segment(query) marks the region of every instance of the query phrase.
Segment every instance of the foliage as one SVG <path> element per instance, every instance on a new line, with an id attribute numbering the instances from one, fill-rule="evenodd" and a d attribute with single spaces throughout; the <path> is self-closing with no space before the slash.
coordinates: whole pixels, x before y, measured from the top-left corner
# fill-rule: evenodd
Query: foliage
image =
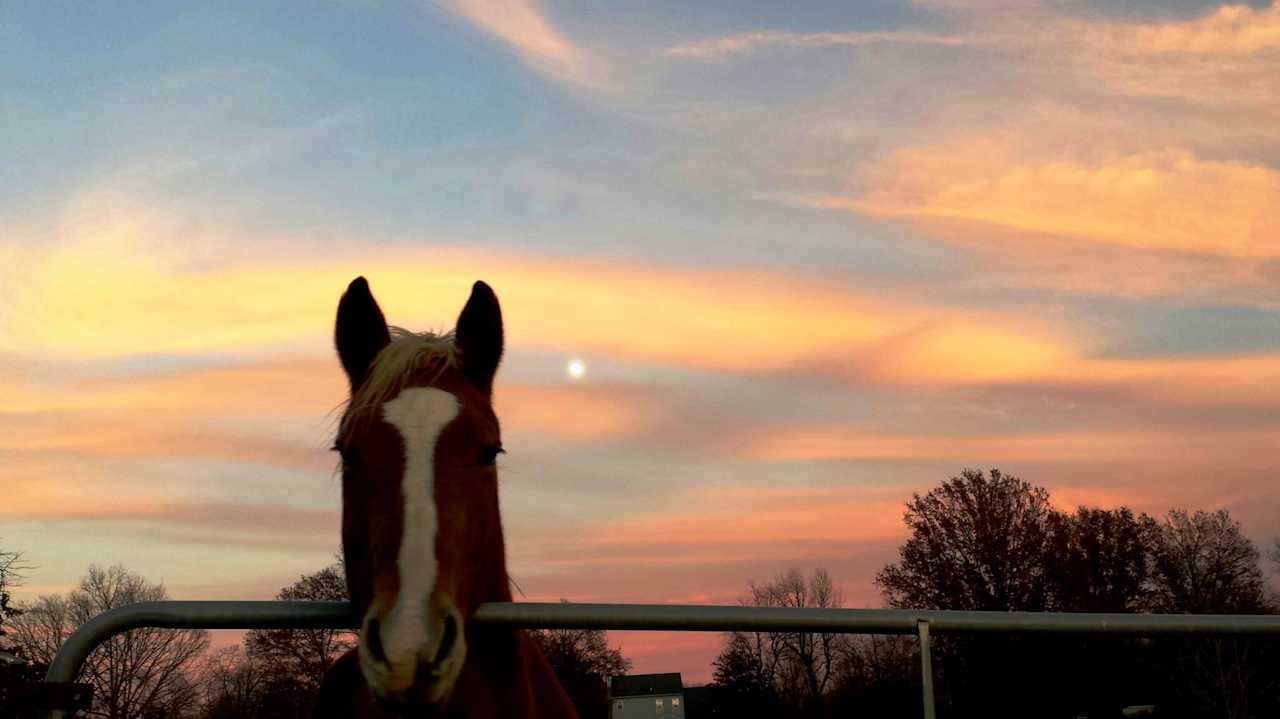
<path id="1" fill-rule="evenodd" d="M 992 469 L 990 476 L 968 470 L 922 496 L 913 495 L 904 518 L 912 534 L 901 547 L 899 561 L 884 568 L 876 578 L 892 606 L 949 609 L 1139 612 L 1246 613 L 1269 611 L 1256 549 L 1226 512 L 1172 510 L 1162 522 L 1124 507 L 1108 510 L 1082 507 L 1070 515 L 1053 510 L 1046 490 Z M 940 705 L 960 714 L 980 710 L 990 716 L 1022 716 L 1034 706 L 1092 715 L 1154 698 L 1190 716 L 1252 716 L 1280 710 L 1279 652 L 1262 642 L 1206 639 L 1127 640 L 1092 638 L 1025 638 L 1001 637 L 938 637 L 934 643 L 934 658 Z M 840 679 L 842 690 L 858 677 Z"/>
<path id="2" fill-rule="evenodd" d="M 1061 610 L 1099 612 L 1132 612 L 1146 608 L 1149 585 L 1153 578 L 1153 550 L 1160 532 L 1156 521 L 1145 514 L 1134 514 L 1127 506 L 1111 510 L 1080 507 L 1067 523 L 1064 559 L 1056 565 L 1058 570 L 1052 590 L 1055 597 L 1053 604 Z"/>
<path id="3" fill-rule="evenodd" d="M 573 702 L 581 719 L 604 719 L 608 714 L 608 677 L 627 674 L 632 663 L 625 658 L 620 649 L 609 647 L 605 631 L 586 629 L 550 629 L 529 631 L 530 638 L 538 645 Z"/>
<path id="4" fill-rule="evenodd" d="M 176 716 L 189 712 L 198 700 L 197 690 L 186 675 L 209 644 L 206 631 L 142 628 L 115 635 L 99 646 L 86 661 L 78 680 L 94 685 L 94 704 L 87 716 L 114 719 L 153 716 Z M 150 583 L 143 577 L 118 564 L 107 568 L 92 564 L 77 587 L 64 595 L 43 595 L 34 602 L 23 606 L 23 614 L 15 620 L 12 639 L 33 662 L 44 665 L 51 662 L 61 644 L 75 628 L 104 611 L 131 603 L 167 599 L 167 593 L 162 585 Z"/>
<path id="5" fill-rule="evenodd" d="M 913 494 L 903 518 L 912 535 L 900 550 L 900 562 L 886 567 L 876 576 L 891 606 L 902 607 L 1005 611 L 1042 611 L 1052 608 L 1051 577 L 1056 569 L 1056 558 L 1061 556 L 1066 533 L 1063 517 L 1050 506 L 1047 491 L 993 468 L 988 477 L 980 471 L 966 470 L 924 495 Z"/>

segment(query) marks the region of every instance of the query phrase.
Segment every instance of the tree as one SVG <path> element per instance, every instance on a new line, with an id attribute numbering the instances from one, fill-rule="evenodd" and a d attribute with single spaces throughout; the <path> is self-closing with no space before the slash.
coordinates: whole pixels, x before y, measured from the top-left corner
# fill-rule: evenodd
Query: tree
<path id="1" fill-rule="evenodd" d="M 824 711 L 826 696 L 844 650 L 844 635 L 828 633 L 735 633 L 730 634 L 726 646 L 715 661 L 715 683 L 726 690 L 722 693 L 737 697 L 745 702 L 781 703 L 794 712 L 820 714 Z M 798 570 L 791 569 L 764 585 L 749 584 L 751 595 L 742 602 L 748 606 L 832 608 L 841 606 L 842 598 L 825 569 L 816 569 L 808 582 Z"/>
<path id="2" fill-rule="evenodd" d="M 23 556 L 21 552 L 0 550 L 0 649 L 4 646 L 3 638 L 6 633 L 6 628 L 12 619 L 22 611 L 12 604 L 11 590 L 22 583 L 24 577 L 23 572 L 30 567 L 23 561 Z"/>
<path id="3" fill-rule="evenodd" d="M 1152 607 L 1157 611 L 1196 613 L 1258 613 L 1266 608 L 1265 589 L 1259 562 L 1260 555 L 1254 544 L 1242 533 L 1239 523 L 1232 519 L 1226 509 L 1212 512 L 1171 510 L 1158 534 L 1155 563 L 1155 590 Z"/>
<path id="4" fill-rule="evenodd" d="M 924 495 L 913 494 L 903 518 L 912 535 L 900 549 L 900 562 L 885 567 L 876 577 L 890 606 L 906 608 L 1009 611 L 1042 611 L 1052 608 L 1052 577 L 1067 537 L 1066 518 L 1050 506 L 1047 491 L 993 468 L 989 478 L 980 471 L 966 470 Z"/>
<path id="5" fill-rule="evenodd" d="M 8 627 L 21 613 L 21 609 L 13 604 L 11 590 L 22 583 L 24 571 L 30 567 L 23 562 L 23 555 L 19 552 L 0 550 L 0 716 L 18 716 L 18 695 L 21 685 L 38 678 L 38 670 L 27 665 L 20 649 L 5 638 L 9 631 Z"/>
<path id="6" fill-rule="evenodd" d="M 920 661 L 918 640 L 913 636 L 883 635 L 852 636 L 845 645 L 832 691 L 830 716 L 893 716 L 897 717 L 920 716 L 923 710 L 920 701 Z"/>
<path id="7" fill-rule="evenodd" d="M 620 649 L 608 647 L 605 630 L 577 629 L 530 630 L 529 635 L 547 658 L 582 719 L 604 719 L 608 714 L 608 677 L 626 674 L 632 663 L 624 657 Z"/>
<path id="8" fill-rule="evenodd" d="M 1252 614 L 1269 611 L 1258 549 L 1243 533 L 1240 526 L 1225 510 L 1188 512 L 1179 508 L 1169 512 L 1159 531 L 1156 549 L 1152 608 L 1159 612 Z M 1239 717 L 1273 715 L 1280 710 L 1280 687 L 1276 680 L 1280 654 L 1270 643 L 1253 640 L 1200 639 L 1196 640 L 1168 640 L 1160 644 L 1160 660 L 1169 675 L 1178 678 L 1172 688 L 1184 704 L 1218 716 Z"/>
<path id="9" fill-rule="evenodd" d="M 228 647 L 207 657 L 202 671 L 203 705 L 202 719 L 304 719 L 311 716 L 313 695 L 305 683 L 283 676 L 266 662 L 246 655 L 241 647 Z"/>
<path id="10" fill-rule="evenodd" d="M 328 670 L 340 656 L 356 645 L 356 632 L 345 629 L 268 629 L 248 631 L 244 641 L 246 655 L 270 668 L 277 678 L 289 678 L 302 683 L 311 697 L 318 690 Z M 276 599 L 295 601 L 347 601 L 349 597 L 344 571 L 340 562 L 313 573 L 303 575 L 295 583 L 282 589 Z"/>
<path id="11" fill-rule="evenodd" d="M 1145 514 L 1136 515 L 1127 507 L 1110 510 L 1080 507 L 1067 523 L 1065 554 L 1054 583 L 1054 604 L 1059 610 L 1098 612 L 1136 612 L 1145 608 L 1154 567 L 1154 556 L 1159 530 L 1157 522 Z"/>
<path id="12" fill-rule="evenodd" d="M 94 702 L 88 716 L 116 719 L 180 714 L 193 706 L 197 698 L 195 688 L 185 675 L 209 644 L 206 631 L 144 628 L 117 634 L 96 648 L 86 661 L 78 679 L 94 685 Z M 164 600 L 168 597 L 163 585 L 150 583 L 143 577 L 118 564 L 108 568 L 92 565 L 77 587 L 64 595 L 44 595 L 22 608 L 24 613 L 14 622 L 13 639 L 28 658 L 46 665 L 51 662 L 62 643 L 74 629 L 104 611 L 136 602 Z"/>

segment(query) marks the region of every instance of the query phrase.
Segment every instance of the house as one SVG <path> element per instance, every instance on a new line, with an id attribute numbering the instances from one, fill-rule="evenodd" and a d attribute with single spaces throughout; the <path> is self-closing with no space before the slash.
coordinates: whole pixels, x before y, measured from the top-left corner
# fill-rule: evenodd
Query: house
<path id="1" fill-rule="evenodd" d="M 610 719 L 685 719 L 685 713 L 683 684 L 679 673 L 612 676 L 609 687 Z"/>

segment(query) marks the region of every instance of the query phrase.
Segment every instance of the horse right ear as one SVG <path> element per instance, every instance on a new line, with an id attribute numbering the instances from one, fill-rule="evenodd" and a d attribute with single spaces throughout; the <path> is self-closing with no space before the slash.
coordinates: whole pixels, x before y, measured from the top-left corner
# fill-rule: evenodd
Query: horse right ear
<path id="1" fill-rule="evenodd" d="M 335 343 L 339 357 L 350 382 L 352 392 L 356 391 L 364 381 L 375 357 L 390 341 L 390 335 L 385 318 L 369 289 L 367 281 L 361 276 L 352 281 L 339 302 L 335 327 Z"/>

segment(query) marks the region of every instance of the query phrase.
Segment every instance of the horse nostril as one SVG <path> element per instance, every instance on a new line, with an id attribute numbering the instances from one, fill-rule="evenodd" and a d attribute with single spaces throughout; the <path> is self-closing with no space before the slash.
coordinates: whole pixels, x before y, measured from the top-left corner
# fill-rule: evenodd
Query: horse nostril
<path id="1" fill-rule="evenodd" d="M 366 635 L 365 639 L 368 647 L 374 659 L 385 664 L 387 660 L 380 635 L 380 622 L 375 618 L 371 618 L 366 628 Z"/>
<path id="2" fill-rule="evenodd" d="M 438 663 L 447 658 L 450 652 L 452 645 L 456 640 L 458 631 L 456 618 L 451 614 L 446 614 L 444 618 L 444 624 L 442 638 L 435 657 L 434 662 Z"/>

